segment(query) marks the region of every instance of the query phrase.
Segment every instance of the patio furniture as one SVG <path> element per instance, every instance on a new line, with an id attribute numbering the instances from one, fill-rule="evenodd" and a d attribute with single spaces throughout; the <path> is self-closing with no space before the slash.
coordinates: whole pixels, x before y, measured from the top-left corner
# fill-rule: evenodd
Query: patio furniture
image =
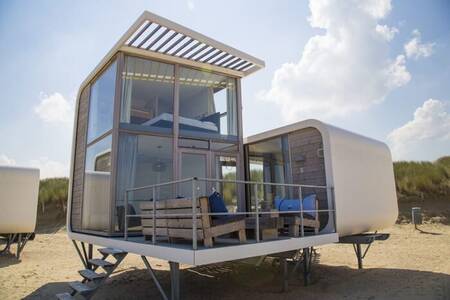
<path id="1" fill-rule="evenodd" d="M 283 217 L 280 217 L 278 211 L 277 211 L 272 214 L 266 215 L 268 214 L 261 215 L 259 218 L 259 232 L 261 240 L 269 240 L 278 239 L 279 234 L 279 230 L 283 228 L 284 224 Z M 256 231 L 256 216 L 246 217 L 246 229 L 252 231 Z M 256 238 L 256 232 L 255 235 Z"/>
<path id="2" fill-rule="evenodd" d="M 170 240 L 177 238 L 192 240 L 193 234 L 192 200 L 187 198 L 173 199 L 156 201 L 155 205 L 156 209 L 156 236 L 167 236 Z M 207 214 L 211 213 L 209 197 L 200 197 L 196 202 L 197 211 L 198 215 L 197 219 L 197 240 L 203 240 L 204 247 L 213 247 L 213 238 L 223 235 L 237 232 L 240 243 L 246 242 L 245 223 L 246 219 L 232 216 L 222 216 L 219 218 L 214 218 Z M 153 201 L 149 201 L 140 203 L 141 215 L 148 215 L 141 218 L 143 228 L 142 231 L 146 239 L 151 239 L 153 232 L 153 227 L 154 221 L 152 220 L 153 212 Z"/>
<path id="3" fill-rule="evenodd" d="M 300 199 L 275 199 L 275 205 L 280 211 L 280 215 L 283 216 L 284 225 L 289 227 L 289 235 L 292 237 L 300 237 L 300 228 L 302 224 L 302 219 L 299 213 L 281 213 L 284 211 L 300 211 Z M 318 209 L 318 200 L 316 194 L 311 194 L 303 199 L 303 211 L 305 211 L 303 214 L 303 227 L 310 228 L 314 231 L 315 234 L 318 234 L 320 226 L 320 220 L 319 222 L 318 212 L 311 212 Z"/>

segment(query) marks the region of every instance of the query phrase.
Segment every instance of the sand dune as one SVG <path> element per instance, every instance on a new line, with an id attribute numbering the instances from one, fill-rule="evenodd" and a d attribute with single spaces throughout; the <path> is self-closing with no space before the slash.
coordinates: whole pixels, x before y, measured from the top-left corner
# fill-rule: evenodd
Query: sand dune
<path id="1" fill-rule="evenodd" d="M 182 271 L 182 291 L 183 299 L 258 299 L 355 299 L 450 299 L 450 226 L 429 224 L 421 226 L 423 233 L 415 231 L 411 225 L 397 225 L 385 231 L 391 233 L 391 238 L 387 241 L 374 244 L 366 257 L 364 270 L 357 270 L 352 247 L 348 245 L 330 245 L 318 248 L 318 255 L 313 266 L 312 283 L 309 287 L 302 286 L 302 279 L 300 275 L 291 279 L 288 293 L 281 293 L 281 277 L 276 262 L 268 261 L 258 269 L 247 263 L 228 263 Z M 11 256 L 0 257 L 0 299 L 55 299 L 54 294 L 69 290 L 66 282 L 80 279 L 77 270 L 83 268 L 73 247 L 63 231 L 53 234 L 40 234 L 25 248 L 20 262 Z M 139 257 L 135 255 L 129 255 L 115 274 L 98 292 L 92 299 L 159 299 L 158 292 Z M 150 260 L 165 287 L 169 289 L 168 266 L 164 261 Z"/>

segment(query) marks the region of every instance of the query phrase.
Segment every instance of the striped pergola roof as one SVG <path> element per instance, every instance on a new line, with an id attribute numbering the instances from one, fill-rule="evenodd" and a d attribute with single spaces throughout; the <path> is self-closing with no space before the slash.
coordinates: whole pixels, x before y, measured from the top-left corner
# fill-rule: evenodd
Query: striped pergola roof
<path id="1" fill-rule="evenodd" d="M 89 81 L 116 53 L 120 51 L 141 56 L 163 60 L 169 62 L 182 64 L 208 70 L 215 71 L 240 77 L 246 76 L 264 67 L 265 63 L 261 60 L 243 52 L 169 20 L 149 12 L 145 11 L 134 23 L 120 39 L 85 81 Z"/>

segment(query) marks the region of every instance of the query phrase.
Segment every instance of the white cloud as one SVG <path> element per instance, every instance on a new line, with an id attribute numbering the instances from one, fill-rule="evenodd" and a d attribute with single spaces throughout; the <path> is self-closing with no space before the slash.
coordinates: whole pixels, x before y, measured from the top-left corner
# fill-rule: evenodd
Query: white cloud
<path id="1" fill-rule="evenodd" d="M 436 147 L 436 143 L 450 140 L 450 103 L 443 101 L 432 99 L 425 101 L 422 106 L 416 109 L 413 119 L 402 126 L 393 130 L 388 136 L 387 138 L 393 152 L 394 159 L 403 159 L 418 148 L 424 148 L 426 145 L 429 149 Z"/>
<path id="2" fill-rule="evenodd" d="M 315 0 L 309 2 L 311 13 L 309 20 L 311 26 L 325 29 L 325 34 L 311 37 L 304 48 L 299 61 L 295 63 L 286 63 L 276 70 L 269 90 L 260 92 L 259 97 L 274 102 L 280 106 L 285 121 L 293 121 L 303 117 L 317 117 L 323 119 L 338 115 L 344 115 L 354 111 L 364 110 L 374 104 L 382 102 L 387 94 L 392 90 L 404 85 L 410 80 L 411 76 L 406 68 L 404 55 L 400 55 L 393 59 L 388 56 L 389 48 L 388 40 L 399 30 L 379 25 L 378 21 L 387 15 L 391 10 L 391 4 L 390 0 L 378 1 L 337 1 Z"/>
<path id="3" fill-rule="evenodd" d="M 406 54 L 408 58 L 412 58 L 416 60 L 420 58 L 421 57 L 427 57 L 431 56 L 433 52 L 433 48 L 435 45 L 435 43 L 421 43 L 421 34 L 416 28 L 412 33 L 413 37 L 409 42 L 404 45 L 404 49 Z"/>
<path id="4" fill-rule="evenodd" d="M 391 41 L 399 31 L 396 27 L 389 27 L 386 25 L 381 25 L 377 24 L 375 28 L 376 33 L 380 35 L 383 39 L 387 41 Z"/>
<path id="5" fill-rule="evenodd" d="M 10 158 L 4 154 L 0 154 L 0 165 L 12 166 L 16 165 L 16 161 L 14 159 Z"/>
<path id="6" fill-rule="evenodd" d="M 190 11 L 194 11 L 195 7 L 195 5 L 194 1 L 190 0 L 188 0 L 187 3 L 188 8 Z"/>
<path id="7" fill-rule="evenodd" d="M 34 112 L 45 122 L 50 123 L 57 123 L 72 124 L 73 120 L 74 111 L 72 103 L 64 98 L 60 93 L 57 92 L 50 95 L 45 94 L 41 93 L 40 99 L 40 103 L 34 108 Z"/>
<path id="8" fill-rule="evenodd" d="M 66 177 L 69 175 L 69 164 L 65 164 L 57 161 L 50 160 L 50 159 L 46 157 L 42 157 L 39 159 L 30 161 L 30 166 L 32 167 L 39 168 L 40 170 L 40 178 Z"/>

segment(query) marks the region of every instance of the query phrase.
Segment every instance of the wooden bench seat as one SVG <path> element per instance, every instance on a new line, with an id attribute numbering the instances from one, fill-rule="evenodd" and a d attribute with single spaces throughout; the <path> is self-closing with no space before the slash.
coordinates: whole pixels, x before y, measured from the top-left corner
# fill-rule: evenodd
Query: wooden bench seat
<path id="1" fill-rule="evenodd" d="M 156 201 L 155 205 L 156 209 L 156 236 L 167 236 L 170 240 L 174 238 L 179 238 L 192 240 L 193 234 L 192 200 L 187 198 L 180 199 L 172 199 Z M 213 222 L 212 217 L 205 214 L 210 213 L 209 201 L 207 197 L 200 197 L 196 202 L 198 216 L 196 220 L 197 232 L 197 240 L 203 240 L 205 247 L 213 247 L 213 238 L 227 234 L 237 232 L 241 243 L 246 241 L 245 224 L 245 219 L 228 218 L 219 218 L 217 222 Z M 141 218 L 143 235 L 147 238 L 151 238 L 153 234 L 153 201 L 141 202 L 140 206 L 142 215 L 148 215 Z"/>

